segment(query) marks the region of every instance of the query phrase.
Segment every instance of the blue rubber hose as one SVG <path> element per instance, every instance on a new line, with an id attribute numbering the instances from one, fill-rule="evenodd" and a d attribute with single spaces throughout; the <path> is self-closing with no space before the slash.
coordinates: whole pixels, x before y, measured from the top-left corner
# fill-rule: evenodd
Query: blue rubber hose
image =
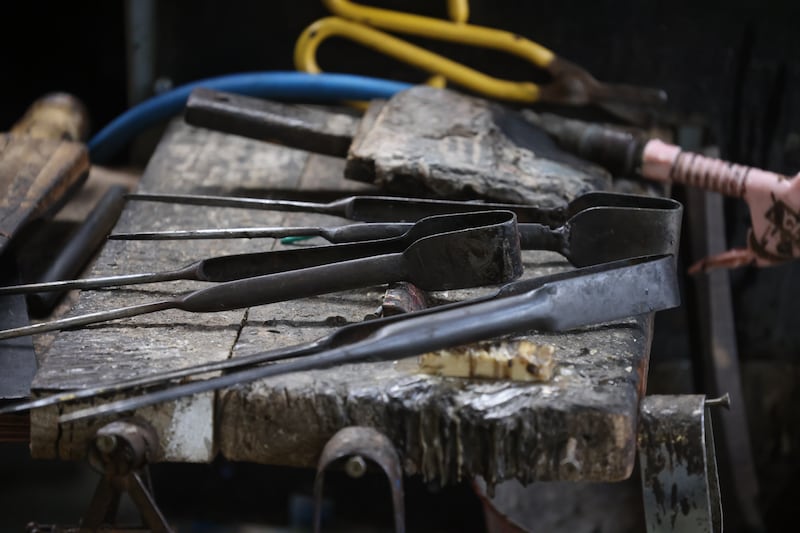
<path id="1" fill-rule="evenodd" d="M 131 108 L 113 120 L 93 137 L 88 144 L 92 163 L 103 163 L 112 157 L 133 138 L 144 130 L 181 112 L 192 90 L 198 86 L 250 96 L 297 101 L 327 102 L 341 100 L 366 100 L 376 98 L 387 98 L 412 85 L 405 83 L 356 75 L 327 73 L 321 74 L 276 71 L 234 74 L 194 81 L 147 100 Z"/>

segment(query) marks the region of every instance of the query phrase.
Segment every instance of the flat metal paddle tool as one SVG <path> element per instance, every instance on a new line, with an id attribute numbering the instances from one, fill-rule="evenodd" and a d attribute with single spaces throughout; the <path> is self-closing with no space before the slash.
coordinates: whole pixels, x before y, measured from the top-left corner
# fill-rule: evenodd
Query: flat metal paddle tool
<path id="1" fill-rule="evenodd" d="M 515 217 L 511 212 L 498 211 L 472 214 L 472 223 L 466 223 L 461 228 L 426 236 L 413 241 L 402 251 L 225 282 L 169 299 L 83 315 L 1 331 L 0 339 L 8 338 L 76 327 L 170 309 L 178 309 L 189 312 L 213 312 L 237 309 L 397 281 L 410 281 L 424 290 L 445 290 L 499 284 L 519 277 L 523 270 Z"/>
<path id="2" fill-rule="evenodd" d="M 374 240 L 334 245 L 219 256 L 198 261 L 178 269 L 160 272 L 111 276 L 8 286 L 0 288 L 0 295 L 76 289 L 91 289 L 180 280 L 189 280 L 209 282 L 224 282 L 361 258 L 400 252 L 416 241 L 425 237 L 493 223 L 498 220 L 496 212 L 488 214 L 478 212 L 428 217 L 415 223 L 385 224 L 388 229 L 385 239 L 376 234 Z M 393 231 L 396 226 L 400 231 Z"/>
<path id="3" fill-rule="evenodd" d="M 536 223 L 518 223 L 522 250 L 548 250 L 558 252 L 576 266 L 586 266 L 645 255 L 678 254 L 682 209 L 681 204 L 667 199 L 661 207 L 653 207 L 643 202 L 644 207 L 611 206 L 599 205 L 579 210 L 562 225 L 556 228 Z M 387 238 L 398 235 L 410 228 L 412 223 L 364 223 L 333 227 L 264 227 L 128 233 L 112 234 L 108 238 L 119 240 L 152 240 L 234 238 L 277 238 L 303 236 L 318 236 L 335 243 Z"/>
<path id="4" fill-rule="evenodd" d="M 500 336 L 533 330 L 546 331 L 564 331 L 679 306 L 680 301 L 674 256 L 660 256 L 617 262 L 509 284 L 492 296 L 344 327 L 332 335 L 314 342 L 292 348 L 268 352 L 247 358 L 245 369 L 201 381 L 191 382 L 65 414 L 60 417 L 59 422 L 69 422 L 96 416 L 120 413 L 194 394 L 243 384 L 275 375 L 365 361 L 392 360 Z M 288 357 L 287 361 L 252 367 L 257 358 L 259 363 Z"/>

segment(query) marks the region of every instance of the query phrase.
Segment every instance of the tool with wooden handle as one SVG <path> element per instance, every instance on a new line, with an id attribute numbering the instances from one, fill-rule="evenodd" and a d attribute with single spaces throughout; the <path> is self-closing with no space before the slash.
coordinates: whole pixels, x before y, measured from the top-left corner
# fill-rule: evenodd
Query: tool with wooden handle
<path id="1" fill-rule="evenodd" d="M 7 134 L 0 134 L 0 276 L 3 284 L 20 282 L 14 243 L 24 245 L 20 236 L 29 225 L 54 213 L 64 202 L 71 192 L 78 188 L 88 174 L 89 164 L 87 151 L 80 142 L 88 129 L 88 118 L 80 101 L 68 95 L 58 94 L 46 96 L 36 101 Z M 10 342 L 0 342 L 0 403 L 27 397 L 30 391 L 30 385 L 37 368 L 36 356 L 31 339 L 18 339 Z M 14 328 L 29 324 L 27 305 L 23 296 L 0 296 L 0 328 Z M 27 442 L 29 438 L 28 417 L 0 417 L 0 442 Z"/>

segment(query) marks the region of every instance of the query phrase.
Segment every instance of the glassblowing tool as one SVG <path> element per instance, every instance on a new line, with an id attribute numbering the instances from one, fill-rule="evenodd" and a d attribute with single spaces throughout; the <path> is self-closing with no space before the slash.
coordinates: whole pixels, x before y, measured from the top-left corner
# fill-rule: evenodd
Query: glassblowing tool
<path id="1" fill-rule="evenodd" d="M 396 281 L 410 281 L 424 290 L 446 290 L 496 284 L 520 277 L 523 269 L 515 216 L 511 212 L 495 211 L 463 215 L 464 224 L 459 227 L 421 237 L 409 244 L 404 250 L 271 274 L 225 282 L 169 299 L 111 310 L 92 313 L 1 331 L 0 339 L 9 338 L 71 328 L 170 309 L 178 309 L 189 312 L 213 312 L 237 309 Z"/>
<path id="2" fill-rule="evenodd" d="M 344 327 L 335 333 L 341 343 L 332 347 L 328 344 L 319 352 L 308 344 L 299 348 L 306 354 L 278 363 L 252 367 L 202 381 L 189 382 L 142 395 L 71 412 L 61 416 L 59 422 L 69 422 L 91 417 L 119 413 L 197 393 L 243 384 L 275 375 L 363 361 L 392 360 L 508 334 L 532 330 L 547 331 L 563 331 L 670 308 L 679 305 L 679 295 L 674 256 L 646 258 L 576 270 L 533 280 L 524 280 L 505 287 L 496 295 L 363 323 L 366 330 L 358 330 L 361 324 Z M 292 351 L 283 350 L 281 357 L 287 357 Z M 259 354 L 263 361 L 269 359 L 269 354 Z"/>
<path id="3" fill-rule="evenodd" d="M 255 209 L 271 211 L 306 212 L 330 215 L 361 222 L 412 222 L 428 216 L 491 210 L 504 210 L 514 212 L 519 223 L 533 222 L 555 228 L 564 224 L 579 212 L 592 208 L 623 208 L 656 210 L 675 213 L 682 208 L 679 202 L 665 198 L 602 192 L 592 192 L 584 194 L 564 206 L 556 207 L 540 207 L 535 205 L 463 201 L 385 196 L 350 196 L 326 203 L 240 197 L 139 192 L 126 195 L 128 200 L 156 202 L 190 205 Z"/>
<path id="4" fill-rule="evenodd" d="M 76 400 L 141 388 L 150 388 L 185 378 L 210 372 L 239 370 L 286 359 L 303 357 L 322 353 L 353 344 L 378 334 L 382 329 L 411 317 L 419 318 L 482 303 L 522 295 L 560 281 L 584 277 L 598 283 L 602 281 L 623 286 L 627 279 L 640 277 L 651 280 L 656 286 L 654 294 L 650 295 L 649 288 L 642 294 L 636 294 L 641 282 L 630 288 L 634 298 L 653 297 L 653 312 L 679 304 L 672 256 L 652 256 L 623 260 L 551 275 L 515 281 L 504 285 L 494 293 L 472 299 L 424 309 L 408 314 L 395 315 L 346 325 L 325 336 L 310 342 L 216 362 L 203 364 L 57 394 L 10 406 L 0 409 L 0 414 L 16 412 Z M 597 316 L 599 320 L 608 313 L 617 313 L 613 310 L 607 309 Z M 630 304 L 624 303 L 622 313 L 631 310 Z"/>
<path id="5" fill-rule="evenodd" d="M 179 269 L 153 273 L 133 274 L 59 281 L 0 287 L 0 295 L 72 289 L 93 289 L 169 281 L 184 280 L 211 282 L 224 282 L 373 256 L 401 252 L 416 241 L 423 238 L 479 225 L 496 219 L 495 213 L 483 212 L 473 214 L 469 213 L 429 217 L 413 224 L 401 224 L 402 232 L 398 235 L 374 240 L 331 246 L 309 247 L 300 249 L 271 251 L 219 256 L 197 261 Z"/>
<path id="6" fill-rule="evenodd" d="M 641 207 L 633 207 L 636 197 L 622 197 L 630 204 L 617 206 L 596 204 L 576 212 L 559 227 L 553 228 L 537 223 L 518 223 L 521 249 L 526 250 L 540 249 L 558 252 L 576 266 L 587 266 L 627 258 L 647 255 L 676 254 L 679 241 L 682 209 L 679 203 L 666 199 L 642 198 Z M 338 243 L 388 238 L 398 235 L 412 226 L 412 223 L 370 223 L 331 227 L 279 227 L 211 229 L 113 234 L 109 238 L 124 240 L 147 240 L 281 237 L 302 236 L 320 236 L 331 242 Z M 485 208 L 485 204 L 466 204 L 474 208 Z"/>

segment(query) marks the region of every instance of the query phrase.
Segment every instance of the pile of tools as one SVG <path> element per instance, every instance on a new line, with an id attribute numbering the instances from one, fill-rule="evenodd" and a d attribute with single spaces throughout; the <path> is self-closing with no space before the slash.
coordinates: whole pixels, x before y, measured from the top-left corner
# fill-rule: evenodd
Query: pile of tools
<path id="1" fill-rule="evenodd" d="M 334 214 L 359 223 L 339 227 L 239 228 L 111 235 L 112 239 L 196 239 L 200 238 L 322 236 L 333 244 L 209 258 L 170 271 L 0 287 L 0 294 L 88 289 L 183 279 L 212 282 L 216 285 L 160 301 L 50 321 L 0 332 L 1 339 L 71 328 L 168 309 L 205 313 L 246 307 L 391 282 L 408 282 L 421 291 L 435 291 L 484 286 L 500 286 L 493 295 L 349 325 L 315 342 L 250 356 L 37 399 L 2 408 L 7 413 L 125 390 L 139 390 L 140 395 L 63 415 L 61 422 L 109 413 L 117 413 L 184 395 L 251 381 L 265 376 L 356 361 L 397 358 L 532 329 L 560 331 L 677 306 L 678 296 L 674 258 L 679 240 L 682 209 L 679 203 L 663 198 L 584 191 L 567 203 L 553 206 L 392 196 L 353 196 L 325 204 L 284 200 L 138 193 L 127 196 L 129 201 L 151 201 Z M 260 136 L 264 131 L 237 127 L 243 117 L 262 126 L 271 122 L 252 112 L 253 106 L 262 109 L 265 103 L 198 89 L 189 102 L 187 119 L 230 131 Z M 516 281 L 522 272 L 521 250 L 540 249 L 559 252 L 578 269 L 552 276 Z M 423 184 L 449 182 L 448 190 L 458 189 L 457 173 L 431 180 L 425 172 L 405 177 Z M 220 377 L 175 385 L 176 379 L 203 374 L 212 370 L 226 370 Z M 550 159 L 536 158 L 525 146 L 514 146 L 544 168 Z M 417 157 L 411 148 L 397 158 L 410 161 Z M 494 187 L 486 194 L 504 198 L 503 187 Z M 418 91 L 420 98 L 429 99 L 431 88 Z M 365 133 L 357 144 L 369 143 L 370 135 Z M 591 182 L 598 173 L 591 171 L 583 176 Z M 353 168 L 364 169 L 363 157 Z M 403 99 L 415 98 L 413 89 Z"/>
<path id="2" fill-rule="evenodd" d="M 418 290 L 433 291 L 493 285 L 503 287 L 493 296 L 430 309 L 400 309 L 409 312 L 347 327 L 313 343 L 216 364 L 205 365 L 6 406 L 0 413 L 18 412 L 34 407 L 130 389 L 141 389 L 145 394 L 62 416 L 62 421 L 124 411 L 187 394 L 231 385 L 278 373 L 368 359 L 401 357 L 535 328 L 558 331 L 679 305 L 675 267 L 682 211 L 680 203 L 664 198 L 588 191 L 603 183 L 604 171 L 563 152 L 552 140 L 537 141 L 535 154 L 530 139 L 548 139 L 541 127 L 576 152 L 628 173 L 640 166 L 663 181 L 671 173 L 640 138 L 536 116 L 526 122 L 515 113 L 474 98 L 420 86 L 403 93 L 388 103 L 378 103 L 360 124 L 348 116 L 286 106 L 198 88 L 188 101 L 186 118 L 191 124 L 347 156 L 346 177 L 377 182 L 393 193 L 405 188 L 463 198 L 455 200 L 393 196 L 353 196 L 327 203 L 252 198 L 140 193 L 128 195 L 128 201 L 138 201 L 333 214 L 359 223 L 338 227 L 222 228 L 114 234 L 111 239 L 171 239 L 323 237 L 330 245 L 208 258 L 174 270 L 89 279 L 51 281 L 0 288 L 0 295 L 98 288 L 183 279 L 217 283 L 174 298 L 3 330 L 0 340 L 86 325 L 170 309 L 202 313 L 242 308 L 383 283 L 408 282 Z M 437 118 L 415 133 L 420 138 L 476 137 L 471 163 L 440 150 L 437 165 L 420 165 L 422 158 L 436 152 L 429 144 L 409 142 L 401 149 L 383 150 L 410 109 L 435 109 L 444 97 L 466 111 L 447 125 Z M 578 268 L 568 273 L 536 280 L 514 281 L 522 273 L 521 250 L 538 249 L 558 252 Z M 227 370 L 224 376 L 174 387 L 173 380 L 211 370 Z M 548 184 L 565 168 L 570 168 L 576 185 L 548 193 Z M 493 139 L 483 140 L 486 128 L 468 129 L 466 125 L 486 122 L 491 116 Z M 496 164 L 506 169 L 507 175 L 496 183 L 486 179 Z M 528 198 L 541 193 L 542 205 L 495 202 Z M 672 175 L 695 181 L 690 167 Z M 593 305 L 576 304 L 588 300 L 580 291 L 591 291 Z M 721 178 L 711 184 L 730 189 Z M 558 202 L 556 195 L 566 196 L 570 202 Z M 679 156 L 671 162 L 683 169 Z M 281 364 L 262 365 L 280 359 Z"/>

